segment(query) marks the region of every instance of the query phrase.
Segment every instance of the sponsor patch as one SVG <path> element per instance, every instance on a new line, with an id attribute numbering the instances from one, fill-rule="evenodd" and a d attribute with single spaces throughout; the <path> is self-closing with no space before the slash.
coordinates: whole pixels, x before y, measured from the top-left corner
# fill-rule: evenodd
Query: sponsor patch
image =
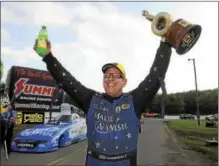
<path id="1" fill-rule="evenodd" d="M 122 104 L 121 107 L 122 110 L 126 110 L 130 109 L 130 104 Z"/>

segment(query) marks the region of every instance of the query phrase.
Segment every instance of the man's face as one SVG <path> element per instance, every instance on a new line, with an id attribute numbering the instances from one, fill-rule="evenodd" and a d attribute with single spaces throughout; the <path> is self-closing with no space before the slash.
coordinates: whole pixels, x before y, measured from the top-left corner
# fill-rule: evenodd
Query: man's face
<path id="1" fill-rule="evenodd" d="M 103 86 L 106 93 L 107 94 L 113 97 L 117 97 L 121 95 L 122 94 L 122 90 L 125 85 L 126 85 L 127 81 L 122 75 L 118 69 L 114 68 L 110 68 L 104 73 L 103 80 Z"/>
<path id="2" fill-rule="evenodd" d="M 13 109 L 12 105 L 10 104 L 6 107 L 6 111 L 9 111 Z"/>

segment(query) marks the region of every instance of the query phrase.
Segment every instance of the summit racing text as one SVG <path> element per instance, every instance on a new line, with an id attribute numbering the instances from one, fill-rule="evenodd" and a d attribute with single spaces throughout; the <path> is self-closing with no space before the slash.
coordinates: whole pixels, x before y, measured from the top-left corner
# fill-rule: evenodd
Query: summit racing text
<path id="1" fill-rule="evenodd" d="M 52 106 L 52 108 L 50 108 L 50 106 L 49 105 L 41 104 L 32 103 L 26 104 L 16 103 L 15 106 L 16 104 L 16 108 L 29 108 L 42 109 L 59 109 L 60 106 Z"/>

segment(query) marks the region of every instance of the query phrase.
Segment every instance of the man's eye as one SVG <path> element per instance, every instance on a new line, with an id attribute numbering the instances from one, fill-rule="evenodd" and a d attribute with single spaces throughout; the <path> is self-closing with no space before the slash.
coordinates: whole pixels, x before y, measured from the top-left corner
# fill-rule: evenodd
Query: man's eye
<path id="1" fill-rule="evenodd" d="M 104 78 L 109 78 L 111 74 L 104 74 Z"/>
<path id="2" fill-rule="evenodd" d="M 112 78 L 122 78 L 122 75 L 118 73 L 106 73 L 108 74 L 104 74 L 104 78 L 110 78 L 112 75 Z"/>
<path id="3" fill-rule="evenodd" d="M 121 77 L 120 74 L 113 74 L 113 77 L 116 78 L 120 78 Z"/>

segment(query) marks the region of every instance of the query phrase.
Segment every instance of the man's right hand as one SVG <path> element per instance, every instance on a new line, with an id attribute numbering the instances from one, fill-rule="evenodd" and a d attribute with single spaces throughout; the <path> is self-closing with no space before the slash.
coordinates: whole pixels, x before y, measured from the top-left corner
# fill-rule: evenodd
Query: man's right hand
<path id="1" fill-rule="evenodd" d="M 44 57 L 51 53 L 51 42 L 48 40 L 46 41 L 47 45 L 47 52 L 45 56 Z M 37 44 L 38 40 L 36 38 L 35 43 L 33 48 L 36 53 L 41 57 L 43 57 L 39 55 L 36 50 L 37 46 Z"/>

